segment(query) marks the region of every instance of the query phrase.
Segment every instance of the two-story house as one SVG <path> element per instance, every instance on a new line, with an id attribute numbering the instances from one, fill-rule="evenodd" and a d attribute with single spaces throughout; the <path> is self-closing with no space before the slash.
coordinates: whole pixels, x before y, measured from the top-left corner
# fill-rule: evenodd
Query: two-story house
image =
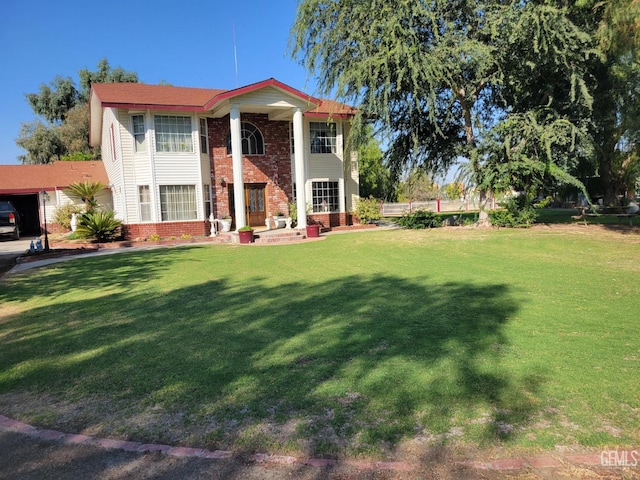
<path id="1" fill-rule="evenodd" d="M 124 222 L 126 237 L 133 238 L 156 234 L 163 236 L 186 234 L 203 235 L 209 232 L 208 218 L 212 213 L 215 218 L 231 215 L 236 229 L 245 225 L 264 226 L 267 217 L 281 213 L 289 215 L 289 202 L 297 202 L 298 227 L 305 228 L 308 208 L 313 218 L 327 227 L 347 224 L 358 199 L 358 165 L 356 153 L 348 150 L 345 143 L 354 109 L 338 102 L 317 99 L 273 79 L 232 90 L 222 90 L 127 83 L 92 84 L 90 101 L 92 146 L 101 146 L 103 162 L 108 175 L 116 214 Z"/>

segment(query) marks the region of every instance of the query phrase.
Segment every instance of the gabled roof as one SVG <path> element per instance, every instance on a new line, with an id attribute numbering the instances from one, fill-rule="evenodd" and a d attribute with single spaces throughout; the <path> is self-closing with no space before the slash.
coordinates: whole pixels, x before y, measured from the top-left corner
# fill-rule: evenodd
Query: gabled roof
<path id="1" fill-rule="evenodd" d="M 109 180 L 102 161 L 59 161 L 51 164 L 37 165 L 0 165 L 0 194 L 21 194 L 35 193 L 45 190 L 49 191 L 57 189 L 63 189 L 76 182 L 100 182 L 108 186 Z"/>
<path id="2" fill-rule="evenodd" d="M 357 112 L 356 108 L 336 101 L 324 99 L 319 106 L 306 112 L 304 116 L 313 117 L 320 117 L 324 118 L 328 117 L 333 118 L 347 118 L 355 116 Z"/>
<path id="3" fill-rule="evenodd" d="M 172 109 L 172 107 L 180 107 L 180 110 L 192 110 L 201 111 L 207 102 L 217 95 L 227 91 L 221 90 L 198 88 L 178 87 L 163 85 L 151 85 L 140 83 L 106 83 L 106 84 L 92 84 L 92 94 L 97 96 L 103 107 L 130 108 L 152 108 Z"/>
<path id="4" fill-rule="evenodd" d="M 102 118 L 102 109 L 108 107 L 132 110 L 160 110 L 210 113 L 221 116 L 228 113 L 230 105 L 236 99 L 242 101 L 241 97 L 263 89 L 271 88 L 276 90 L 303 110 L 306 116 L 326 118 L 332 117 L 341 118 L 354 116 L 356 112 L 354 108 L 335 101 L 318 99 L 274 79 L 274 77 L 266 80 L 231 90 L 179 87 L 164 85 L 151 85 L 139 83 L 123 83 L 93 84 L 91 88 L 90 108 L 91 112 L 91 123 L 90 136 L 92 145 L 98 145 L 101 140 Z"/>

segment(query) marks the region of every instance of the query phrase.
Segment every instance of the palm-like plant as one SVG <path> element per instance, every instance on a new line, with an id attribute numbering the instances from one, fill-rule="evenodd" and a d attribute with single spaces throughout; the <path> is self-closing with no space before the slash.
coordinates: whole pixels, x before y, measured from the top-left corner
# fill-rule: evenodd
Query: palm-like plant
<path id="1" fill-rule="evenodd" d="M 93 212 L 98 206 L 95 196 L 95 194 L 108 187 L 100 182 L 94 182 L 86 181 L 84 182 L 78 182 L 70 184 L 67 191 L 73 195 L 80 197 L 85 204 L 86 212 Z"/>
<path id="2" fill-rule="evenodd" d="M 99 242 L 104 242 L 113 240 L 120 236 L 121 232 L 122 222 L 115 218 L 115 213 L 113 210 L 103 211 L 97 210 L 85 213 L 80 217 L 80 221 L 75 232 L 80 236 L 88 238 L 94 237 Z"/>

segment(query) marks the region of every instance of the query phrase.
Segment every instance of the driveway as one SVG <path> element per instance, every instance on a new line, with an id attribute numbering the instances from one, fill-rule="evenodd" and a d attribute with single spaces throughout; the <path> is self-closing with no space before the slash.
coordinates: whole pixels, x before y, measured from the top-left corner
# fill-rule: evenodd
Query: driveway
<path id="1" fill-rule="evenodd" d="M 33 240 L 37 237 L 23 237 L 19 240 L 15 241 L 10 239 L 10 237 L 0 236 L 0 275 L 1 275 L 10 270 L 15 264 L 15 259 L 29 249 L 30 243 Z"/>

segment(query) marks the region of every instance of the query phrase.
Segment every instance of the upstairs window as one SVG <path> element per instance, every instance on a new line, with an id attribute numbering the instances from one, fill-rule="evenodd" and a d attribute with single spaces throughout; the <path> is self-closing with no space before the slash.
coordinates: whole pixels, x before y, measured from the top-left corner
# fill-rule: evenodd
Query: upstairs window
<path id="1" fill-rule="evenodd" d="M 156 148 L 156 152 L 193 152 L 193 143 L 191 117 L 160 115 L 154 117 L 155 128 Z"/>
<path id="2" fill-rule="evenodd" d="M 264 142 L 263 137 L 259 129 L 253 124 L 246 122 L 241 122 L 241 131 L 242 153 L 244 155 L 264 155 Z M 227 139 L 227 153 L 229 156 L 232 152 L 231 143 L 231 133 L 229 132 Z"/>
<path id="3" fill-rule="evenodd" d="M 132 115 L 132 128 L 134 139 L 134 148 L 135 152 L 146 152 L 146 132 L 144 119 L 144 115 Z"/>
<path id="4" fill-rule="evenodd" d="M 199 119 L 200 127 L 200 154 L 208 154 L 208 140 L 207 119 Z"/>
<path id="5" fill-rule="evenodd" d="M 336 123 L 310 122 L 310 145 L 312 154 L 319 154 L 336 153 L 336 141 L 337 137 L 336 132 Z"/>

